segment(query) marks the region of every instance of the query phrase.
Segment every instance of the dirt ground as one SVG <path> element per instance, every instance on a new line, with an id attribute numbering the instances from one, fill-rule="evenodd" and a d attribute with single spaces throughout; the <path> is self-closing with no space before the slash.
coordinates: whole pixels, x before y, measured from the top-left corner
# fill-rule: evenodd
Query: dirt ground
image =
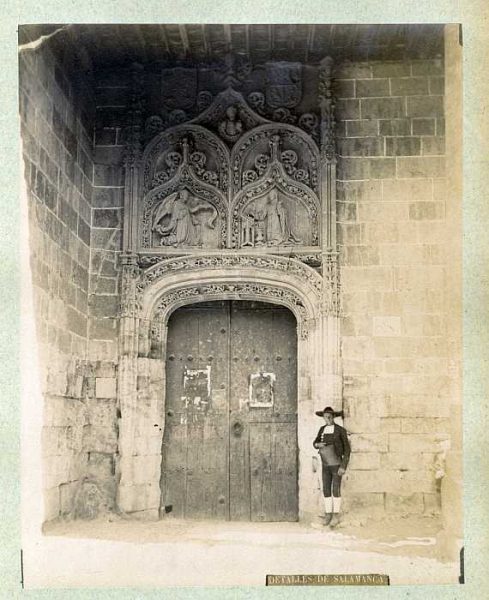
<path id="1" fill-rule="evenodd" d="M 107 586 L 263 585 L 266 574 L 302 574 L 377 573 L 390 575 L 391 584 L 458 583 L 459 565 L 442 560 L 439 544 L 440 522 L 437 517 L 394 517 L 375 522 L 345 521 L 334 530 L 324 527 L 320 519 L 308 526 L 297 523 L 250 523 L 177 520 L 170 516 L 156 522 L 135 521 L 111 515 L 91 521 L 57 521 L 45 526 L 41 544 L 36 546 L 37 561 L 31 574 L 31 584 L 41 587 L 46 575 L 42 570 L 43 556 L 38 556 L 41 548 L 57 558 L 46 566 L 51 573 L 50 582 L 60 586 L 80 585 Z M 120 568 L 130 564 L 131 568 Z"/>

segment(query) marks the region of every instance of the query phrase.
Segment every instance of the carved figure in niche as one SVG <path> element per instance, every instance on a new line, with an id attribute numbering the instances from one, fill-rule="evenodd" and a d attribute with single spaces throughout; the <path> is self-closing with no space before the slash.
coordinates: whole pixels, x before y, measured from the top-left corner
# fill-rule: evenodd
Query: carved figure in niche
<path id="1" fill-rule="evenodd" d="M 174 193 L 164 200 L 154 214 L 152 229 L 161 235 L 160 246 L 203 246 L 203 226 L 214 230 L 217 217 L 217 211 L 213 206 L 206 202 L 199 201 L 197 197 L 190 194 L 188 190 L 184 189 L 179 192 Z"/>
<path id="2" fill-rule="evenodd" d="M 279 197 L 278 191 L 274 188 L 270 192 L 266 198 L 265 202 L 260 205 L 253 203 L 245 212 L 242 219 L 242 246 L 271 246 L 299 244 L 301 241 L 291 229 L 287 207 L 283 200 Z"/>
<path id="3" fill-rule="evenodd" d="M 243 132 L 243 126 L 241 121 L 238 117 L 238 109 L 234 106 L 229 106 L 226 111 L 226 118 L 218 124 L 218 129 L 219 133 L 226 141 L 230 141 L 234 142 L 240 137 Z"/>

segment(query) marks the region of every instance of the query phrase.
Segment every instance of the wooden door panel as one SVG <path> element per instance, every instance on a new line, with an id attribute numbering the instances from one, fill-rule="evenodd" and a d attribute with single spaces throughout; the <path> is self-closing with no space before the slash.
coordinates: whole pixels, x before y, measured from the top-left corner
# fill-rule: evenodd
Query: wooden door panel
<path id="1" fill-rule="evenodd" d="M 176 311 L 169 321 L 167 351 L 166 422 L 163 446 L 162 473 L 162 495 L 165 505 L 172 504 L 174 516 L 208 519 L 228 517 L 228 434 L 229 424 L 228 405 L 226 396 L 228 388 L 228 312 L 221 302 L 205 306 L 196 305 Z M 207 393 L 205 383 L 209 379 L 210 394 Z"/>
<path id="2" fill-rule="evenodd" d="M 246 520 L 276 521 L 297 520 L 297 436 L 296 429 L 297 383 L 296 356 L 297 348 L 295 319 L 287 309 L 260 303 L 240 303 L 231 305 L 231 330 L 230 467 L 231 471 L 230 492 L 231 518 Z M 264 385 L 266 389 L 273 387 L 273 401 L 270 406 L 253 402 L 253 393 L 250 403 L 250 378 L 261 373 L 269 375 L 270 386 Z M 241 435 L 234 435 L 233 423 L 241 424 Z M 281 443 L 285 445 L 284 452 L 279 452 Z M 268 397 L 268 392 L 261 396 L 265 401 Z M 284 431 L 287 439 L 282 439 Z"/>
<path id="3" fill-rule="evenodd" d="M 296 326 L 294 317 L 289 311 L 268 304 L 249 302 L 215 302 L 195 305 L 176 311 L 169 321 L 167 353 L 167 390 L 166 407 L 167 417 L 163 445 L 162 476 L 162 504 L 172 505 L 175 516 L 209 519 L 280 521 L 297 519 L 296 344 Z"/>
<path id="4" fill-rule="evenodd" d="M 251 521 L 296 521 L 298 514 L 296 454 L 297 452 L 295 423 L 284 423 L 277 425 L 266 423 L 253 423 L 250 427 Z"/>

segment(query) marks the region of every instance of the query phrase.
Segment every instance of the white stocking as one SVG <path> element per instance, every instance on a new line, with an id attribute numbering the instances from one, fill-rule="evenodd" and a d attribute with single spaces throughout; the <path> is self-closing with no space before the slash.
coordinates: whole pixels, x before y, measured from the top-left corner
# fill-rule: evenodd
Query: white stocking
<path id="1" fill-rule="evenodd" d="M 333 513 L 339 513 L 341 509 L 341 497 L 331 497 L 331 499 L 333 502 Z"/>
<path id="2" fill-rule="evenodd" d="M 323 497 L 324 502 L 325 512 L 327 514 L 331 514 L 333 511 L 333 497 L 331 496 L 329 497 Z"/>

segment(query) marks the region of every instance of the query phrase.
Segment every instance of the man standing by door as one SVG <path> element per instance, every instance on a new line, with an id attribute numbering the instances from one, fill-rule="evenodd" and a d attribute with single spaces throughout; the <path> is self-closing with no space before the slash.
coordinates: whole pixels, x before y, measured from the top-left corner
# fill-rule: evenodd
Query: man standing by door
<path id="1" fill-rule="evenodd" d="M 316 411 L 316 415 L 323 417 L 325 423 L 319 430 L 313 445 L 320 453 L 322 465 L 322 477 L 325 513 L 325 526 L 335 527 L 339 522 L 339 516 L 341 508 L 341 480 L 346 470 L 349 460 L 351 451 L 346 430 L 334 422 L 335 413 L 330 406 L 321 411 Z"/>

